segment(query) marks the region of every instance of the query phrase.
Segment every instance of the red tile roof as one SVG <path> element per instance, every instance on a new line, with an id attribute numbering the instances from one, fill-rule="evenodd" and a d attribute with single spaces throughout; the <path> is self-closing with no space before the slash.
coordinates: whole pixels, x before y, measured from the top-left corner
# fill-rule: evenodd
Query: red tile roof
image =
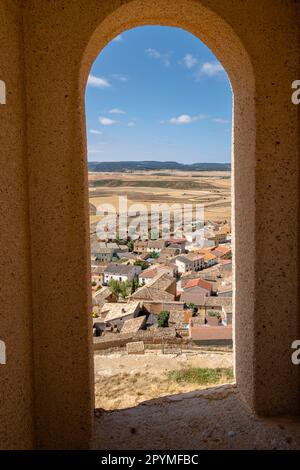
<path id="1" fill-rule="evenodd" d="M 139 276 L 141 278 L 154 278 L 157 274 L 157 268 L 149 268 L 151 269 L 147 269 L 142 272 Z"/>
<path id="2" fill-rule="evenodd" d="M 168 243 L 175 244 L 185 243 L 187 240 L 184 238 L 170 238 L 168 241 Z"/>
<path id="3" fill-rule="evenodd" d="M 200 287 L 207 290 L 211 291 L 212 289 L 212 284 L 202 279 L 198 278 L 197 279 L 193 279 L 187 282 L 184 287 L 186 289 L 194 287 Z"/>

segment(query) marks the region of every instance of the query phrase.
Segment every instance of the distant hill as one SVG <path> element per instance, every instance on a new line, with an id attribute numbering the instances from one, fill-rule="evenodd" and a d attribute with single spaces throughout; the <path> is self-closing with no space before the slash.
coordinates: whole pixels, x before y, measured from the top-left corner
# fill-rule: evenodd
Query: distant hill
<path id="1" fill-rule="evenodd" d="M 89 162 L 88 167 L 89 171 L 98 172 L 125 172 L 155 170 L 169 170 L 192 171 L 231 171 L 231 163 L 201 163 L 185 164 L 169 161 L 164 162 L 156 161 L 126 161 L 124 162 Z"/>

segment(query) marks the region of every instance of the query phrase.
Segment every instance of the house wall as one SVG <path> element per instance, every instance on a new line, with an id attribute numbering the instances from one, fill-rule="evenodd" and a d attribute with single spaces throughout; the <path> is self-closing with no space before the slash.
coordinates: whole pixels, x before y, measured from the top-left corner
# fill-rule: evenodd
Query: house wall
<path id="1" fill-rule="evenodd" d="M 143 306 L 143 310 L 147 312 L 155 315 L 159 315 L 159 314 L 162 310 L 166 310 L 170 312 L 170 313 L 174 313 L 183 312 L 184 308 L 184 303 L 182 302 L 178 302 L 150 301 L 146 301 L 142 301 Z"/>
<path id="2" fill-rule="evenodd" d="M 104 283 L 106 284 L 111 280 L 121 281 L 123 282 L 129 280 L 130 280 L 128 276 L 112 274 L 104 274 Z"/>
<path id="3" fill-rule="evenodd" d="M 299 410 L 299 370 L 291 362 L 291 342 L 299 336 L 298 284 L 299 134 L 299 108 L 291 103 L 291 82 L 299 78 L 299 2 L 264 0 L 258 2 L 234 0 L 99 0 L 53 1 L 28 0 L 24 2 L 0 0 L 0 35 L 1 80 L 6 80 L 8 103 L 1 109 L 1 181 L 0 206 L 5 218 L 0 233 L 4 261 L 1 267 L 1 328 L 1 340 L 6 342 L 9 363 L 1 367 L 1 416 L 0 423 L 1 447 L 85 448 L 90 445 L 93 426 L 93 378 L 89 236 L 88 219 L 89 215 L 84 102 L 85 83 L 92 63 L 103 47 L 116 35 L 129 28 L 145 24 L 156 24 L 180 27 L 195 34 L 217 55 L 228 73 L 234 91 L 233 232 L 234 251 L 233 258 L 237 266 L 234 282 L 236 316 L 233 323 L 236 356 L 235 368 L 238 387 L 248 405 L 259 415 L 294 414 Z M 34 409 L 32 413 L 32 371 L 34 365 Z M 25 31 L 22 36 L 21 12 Z"/>
<path id="4" fill-rule="evenodd" d="M 189 330 L 189 336 L 192 340 L 199 341 L 206 341 L 223 340 L 227 340 L 232 341 L 232 326 L 230 325 L 228 326 L 191 326 Z"/>
<path id="5" fill-rule="evenodd" d="M 139 274 L 141 271 L 141 267 L 136 265 L 128 275 L 116 274 L 110 274 L 104 273 L 104 282 L 107 283 L 111 280 L 113 279 L 119 281 L 124 281 L 129 280 L 127 281 L 132 281 L 135 275 L 139 275 Z"/>
<path id="6" fill-rule="evenodd" d="M 188 271 L 192 270 L 193 266 L 193 264 L 192 262 L 188 264 L 182 262 L 177 260 L 175 260 L 175 263 L 178 268 L 178 273 L 184 273 Z"/>

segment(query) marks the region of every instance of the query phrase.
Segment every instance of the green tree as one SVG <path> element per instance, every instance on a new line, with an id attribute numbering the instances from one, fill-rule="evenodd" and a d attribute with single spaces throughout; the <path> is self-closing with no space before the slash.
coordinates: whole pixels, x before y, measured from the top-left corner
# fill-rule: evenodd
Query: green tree
<path id="1" fill-rule="evenodd" d="M 159 327 L 168 327 L 168 319 L 169 321 L 170 312 L 166 310 L 162 310 L 159 314 L 157 319 Z"/>
<path id="2" fill-rule="evenodd" d="M 187 309 L 188 307 L 191 311 L 192 309 L 192 314 L 193 318 L 197 313 L 198 311 L 198 307 L 193 303 L 188 303 L 187 305 Z"/>
<path id="3" fill-rule="evenodd" d="M 134 248 L 134 242 L 133 240 L 129 240 L 127 244 L 127 245 L 129 252 L 132 252 Z"/>
<path id="4" fill-rule="evenodd" d="M 131 291 L 131 283 L 127 280 L 125 281 L 123 281 L 119 282 L 120 286 L 120 294 L 123 300 L 124 300 L 130 295 Z"/>
<path id="5" fill-rule="evenodd" d="M 110 291 L 118 297 L 120 293 L 120 282 L 116 280 L 112 279 L 108 282 L 108 286 L 110 290 Z"/>
<path id="6" fill-rule="evenodd" d="M 139 285 L 139 278 L 137 274 L 136 273 L 132 281 L 131 288 L 131 293 L 133 293 L 138 289 Z"/>
<path id="7" fill-rule="evenodd" d="M 141 266 L 142 270 L 146 269 L 149 265 L 149 263 L 144 260 L 136 260 L 134 263 L 134 265 L 139 266 Z"/>

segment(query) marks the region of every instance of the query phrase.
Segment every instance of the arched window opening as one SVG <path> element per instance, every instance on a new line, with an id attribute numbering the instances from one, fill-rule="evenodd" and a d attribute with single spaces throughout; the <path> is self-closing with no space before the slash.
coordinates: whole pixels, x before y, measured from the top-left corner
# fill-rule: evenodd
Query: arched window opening
<path id="1" fill-rule="evenodd" d="M 86 120 L 88 153 L 91 248 L 93 339 L 94 351 L 96 407 L 107 409 L 126 408 L 150 399 L 234 381 L 232 333 L 232 280 L 231 151 L 232 91 L 227 75 L 222 65 L 208 48 L 192 34 L 178 28 L 145 26 L 132 29 L 116 36 L 101 52 L 95 61 L 88 76 L 86 92 Z"/>

